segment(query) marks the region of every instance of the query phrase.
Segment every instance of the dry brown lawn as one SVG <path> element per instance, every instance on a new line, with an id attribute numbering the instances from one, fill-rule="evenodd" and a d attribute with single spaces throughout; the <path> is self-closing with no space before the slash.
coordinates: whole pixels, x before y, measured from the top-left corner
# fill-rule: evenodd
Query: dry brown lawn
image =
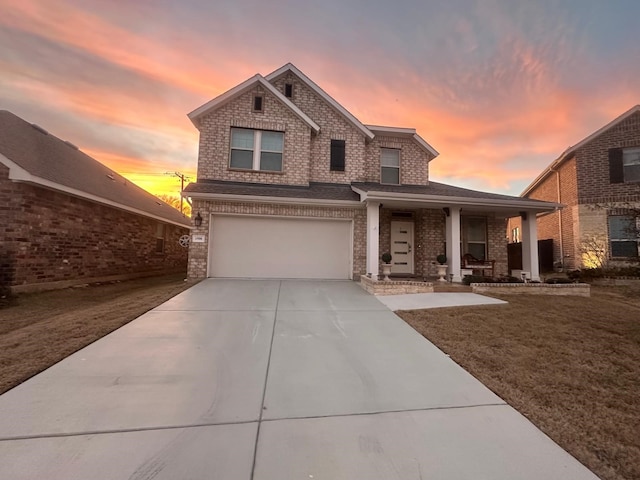
<path id="1" fill-rule="evenodd" d="M 497 394 L 526 416 L 549 436 L 604 480 L 640 479 L 640 287 L 592 287 L 592 298 L 518 295 L 498 297 L 508 301 L 508 305 L 448 308 L 399 312 L 401 317 Z"/>
<path id="2" fill-rule="evenodd" d="M 184 275 L 164 277 L 155 277 L 108 284 L 94 285 L 47 292 L 18 295 L 10 306 L 0 309 L 0 394 L 15 386 L 78 350 L 134 319 L 192 285 L 184 280 Z"/>

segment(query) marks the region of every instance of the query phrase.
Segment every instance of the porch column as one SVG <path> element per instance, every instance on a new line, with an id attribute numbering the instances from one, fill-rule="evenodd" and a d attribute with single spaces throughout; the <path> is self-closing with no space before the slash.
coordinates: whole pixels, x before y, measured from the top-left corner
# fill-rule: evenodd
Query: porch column
<path id="1" fill-rule="evenodd" d="M 366 258 L 367 273 L 370 273 L 373 280 L 377 280 L 379 271 L 379 214 L 380 202 L 367 202 L 367 223 L 366 246 L 367 249 Z"/>
<path id="2" fill-rule="evenodd" d="M 448 214 L 446 217 L 446 253 L 448 265 L 448 273 L 453 274 L 452 281 L 455 282 L 461 282 L 461 261 L 460 242 L 461 238 L 460 231 L 460 207 L 448 207 Z"/>
<path id="3" fill-rule="evenodd" d="M 537 232 L 537 222 L 535 213 L 527 212 L 521 212 L 522 226 L 522 257 L 523 271 L 530 272 L 530 280 L 536 281 L 540 281 L 539 270 L 538 245 Z"/>

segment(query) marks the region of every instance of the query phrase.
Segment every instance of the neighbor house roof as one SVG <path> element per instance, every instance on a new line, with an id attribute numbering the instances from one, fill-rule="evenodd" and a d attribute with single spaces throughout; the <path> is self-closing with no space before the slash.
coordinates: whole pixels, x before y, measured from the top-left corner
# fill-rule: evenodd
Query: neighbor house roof
<path id="1" fill-rule="evenodd" d="M 76 196 L 165 222 L 188 227 L 190 222 L 178 211 L 78 149 L 78 147 L 51 134 L 39 126 L 29 123 L 9 111 L 0 111 L 0 162 L 9 168 L 9 178 L 14 181 L 30 183 Z"/>
<path id="2" fill-rule="evenodd" d="M 196 127 L 199 127 L 201 118 L 219 108 L 243 94 L 250 89 L 257 85 L 261 85 L 283 104 L 287 107 L 304 122 L 315 132 L 319 132 L 320 128 L 317 124 L 285 96 L 281 93 L 263 77 L 259 73 L 242 83 L 211 100 L 188 114 L 189 119 L 193 122 Z"/>
<path id="3" fill-rule="evenodd" d="M 315 83 L 296 67 L 292 63 L 288 63 L 275 71 L 267 75 L 265 79 L 270 82 L 276 79 L 287 72 L 291 72 L 299 78 L 310 88 L 343 116 L 358 129 L 369 139 L 373 139 L 375 135 L 362 123 L 353 115 Z"/>
<path id="4" fill-rule="evenodd" d="M 636 105 L 593 133 L 588 136 L 576 144 L 568 148 L 541 173 L 521 194 L 522 198 L 526 196 L 551 174 L 558 167 L 563 163 L 574 156 L 576 151 L 608 130 L 625 120 L 633 114 L 640 112 L 640 105 Z"/>

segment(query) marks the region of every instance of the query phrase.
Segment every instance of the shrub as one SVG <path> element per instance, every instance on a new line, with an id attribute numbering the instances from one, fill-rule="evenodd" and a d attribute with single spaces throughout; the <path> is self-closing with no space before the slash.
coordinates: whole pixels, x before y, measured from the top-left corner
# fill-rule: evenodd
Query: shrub
<path id="1" fill-rule="evenodd" d="M 567 284 L 574 283 L 574 281 L 568 278 L 550 278 L 545 281 L 546 284 Z"/>
<path id="2" fill-rule="evenodd" d="M 392 258 L 392 255 L 388 252 L 386 252 L 382 254 L 381 258 L 383 262 L 387 264 L 391 262 Z"/>
<path id="3" fill-rule="evenodd" d="M 446 255 L 442 254 L 440 254 L 436 257 L 436 261 L 441 265 L 442 265 L 446 264 L 447 260 L 447 259 Z"/>

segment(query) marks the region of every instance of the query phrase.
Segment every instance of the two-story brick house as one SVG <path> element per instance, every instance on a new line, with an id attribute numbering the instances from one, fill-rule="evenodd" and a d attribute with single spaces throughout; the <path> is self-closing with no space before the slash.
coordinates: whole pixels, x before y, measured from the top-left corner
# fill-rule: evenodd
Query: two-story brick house
<path id="1" fill-rule="evenodd" d="M 541 201 L 475 191 L 429 181 L 429 164 L 439 153 L 411 128 L 364 125 L 292 64 L 288 64 L 266 76 L 258 74 L 188 114 L 200 133 L 197 181 L 186 188 L 184 194 L 192 199 L 196 222 L 189 260 L 189 277 L 322 278 L 357 278 L 366 273 L 378 278 L 381 253 L 388 251 L 393 255 L 392 274 L 423 277 L 436 274 L 435 256 L 446 252 L 453 281 L 461 279 L 461 254 L 472 253 L 476 258 L 496 261 L 494 275 L 507 272 L 505 219 L 519 213 L 528 216 L 526 242 L 536 242 L 536 213 L 553 210 L 557 205 Z M 532 277 L 537 278 L 537 249 L 529 249 L 528 264 L 533 264 Z"/>
<path id="2" fill-rule="evenodd" d="M 541 173 L 522 193 L 522 197 L 560 203 L 566 206 L 561 211 L 538 217 L 538 235 L 540 239 L 553 239 L 555 263 L 569 269 L 598 266 L 599 261 L 622 265 L 638 258 L 638 241 L 637 214 L 640 209 L 640 105 L 636 105 L 609 123 L 566 150 Z M 509 223 L 511 232 L 519 227 L 519 218 Z"/>

